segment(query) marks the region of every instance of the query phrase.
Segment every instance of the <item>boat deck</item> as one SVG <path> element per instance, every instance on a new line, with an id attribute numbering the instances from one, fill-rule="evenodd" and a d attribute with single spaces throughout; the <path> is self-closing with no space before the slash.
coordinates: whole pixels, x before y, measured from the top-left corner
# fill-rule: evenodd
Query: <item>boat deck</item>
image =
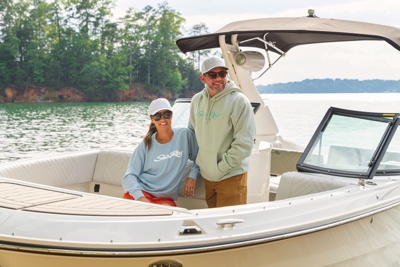
<path id="1" fill-rule="evenodd" d="M 33 185 L 0 179 L 0 206 L 5 208 L 28 211 L 60 214 L 77 215 L 106 216 L 149 216 L 172 215 L 173 209 L 161 206 L 134 201 L 92 194 L 81 193 L 83 194 L 72 193 L 66 190 L 48 187 L 37 187 Z"/>

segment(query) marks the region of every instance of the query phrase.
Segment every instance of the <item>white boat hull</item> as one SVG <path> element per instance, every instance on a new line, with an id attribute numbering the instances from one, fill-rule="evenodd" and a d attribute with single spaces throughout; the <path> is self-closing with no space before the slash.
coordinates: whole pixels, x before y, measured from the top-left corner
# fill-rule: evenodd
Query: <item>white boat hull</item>
<path id="1" fill-rule="evenodd" d="M 298 236 L 286 238 L 255 245 L 243 245 L 243 247 L 226 249 L 222 247 L 214 251 L 183 254 L 174 254 L 158 256 L 120 256 L 116 255 L 98 256 L 80 254 L 74 255 L 57 255 L 57 253 L 48 253 L 43 247 L 35 252 L 25 252 L 16 250 L 0 249 L 0 263 L 2 267 L 35 266 L 48 267 L 67 267 L 94 266 L 103 267 L 148 266 L 152 266 L 150 263 L 171 261 L 180 263 L 184 266 L 194 267 L 199 266 L 285 266 L 394 266 L 400 264 L 399 254 L 400 248 L 400 233 L 398 226 L 400 219 L 400 207 L 397 206 L 388 210 L 348 223 L 324 230 Z"/>

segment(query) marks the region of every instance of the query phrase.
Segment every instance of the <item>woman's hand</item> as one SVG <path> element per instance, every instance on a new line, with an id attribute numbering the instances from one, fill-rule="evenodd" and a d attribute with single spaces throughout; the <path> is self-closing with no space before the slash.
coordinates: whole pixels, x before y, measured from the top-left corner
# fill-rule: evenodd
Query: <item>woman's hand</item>
<path id="1" fill-rule="evenodd" d="M 193 196 L 195 192 L 196 180 L 192 178 L 188 178 L 185 186 L 185 190 L 184 195 L 185 197 L 189 197 L 189 198 Z"/>

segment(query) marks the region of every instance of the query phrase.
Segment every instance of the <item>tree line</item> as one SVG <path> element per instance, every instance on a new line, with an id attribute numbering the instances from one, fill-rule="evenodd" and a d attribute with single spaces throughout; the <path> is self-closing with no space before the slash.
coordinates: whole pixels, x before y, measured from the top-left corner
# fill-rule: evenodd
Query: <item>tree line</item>
<path id="1" fill-rule="evenodd" d="M 150 93 L 160 93 L 168 90 L 175 96 L 184 95 L 188 91 L 198 91 L 203 87 L 199 79 L 199 72 L 197 68 L 202 56 L 208 55 L 209 51 L 189 53 L 187 58 L 183 58 L 175 43 L 178 38 L 184 35 L 207 34 L 208 30 L 203 22 L 184 32 L 184 18 L 177 12 L 171 9 L 166 2 L 159 4 L 157 8 L 148 5 L 140 11 L 130 7 L 122 18 L 112 19 L 113 0 L 0 0 L 0 87 L 12 86 L 20 90 L 30 86 L 44 87 L 56 90 L 67 87 L 78 89 L 91 100 L 101 99 L 103 100 L 112 99 L 118 90 L 126 90 L 140 83 Z"/>
<path id="2" fill-rule="evenodd" d="M 389 93 L 400 92 L 400 81 L 392 80 L 381 80 L 377 79 L 369 80 L 343 79 L 306 79 L 306 80 L 299 82 L 280 83 L 274 84 L 257 86 L 258 92 L 268 94 L 279 93 L 283 94 L 288 93 L 292 94 L 295 93 Z"/>

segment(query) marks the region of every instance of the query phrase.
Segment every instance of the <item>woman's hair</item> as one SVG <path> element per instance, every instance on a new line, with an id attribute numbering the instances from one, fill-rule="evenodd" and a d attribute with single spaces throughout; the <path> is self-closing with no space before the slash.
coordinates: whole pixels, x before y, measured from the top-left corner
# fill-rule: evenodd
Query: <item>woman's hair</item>
<path id="1" fill-rule="evenodd" d="M 152 122 L 150 122 L 149 129 L 145 136 L 144 136 L 143 140 L 145 144 L 145 147 L 149 150 L 151 148 L 152 140 L 152 135 L 157 132 L 157 129 L 154 123 Z"/>

